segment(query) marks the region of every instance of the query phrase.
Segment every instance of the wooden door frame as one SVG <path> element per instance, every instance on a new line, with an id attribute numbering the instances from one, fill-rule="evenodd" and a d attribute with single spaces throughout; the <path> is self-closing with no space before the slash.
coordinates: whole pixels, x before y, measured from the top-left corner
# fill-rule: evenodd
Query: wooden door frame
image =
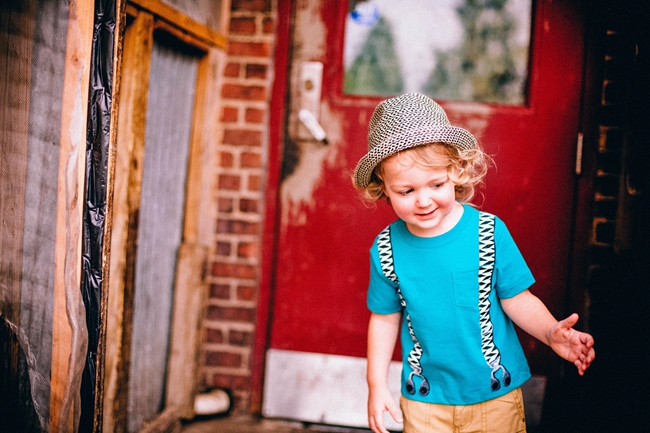
<path id="1" fill-rule="evenodd" d="M 197 391 L 203 305 L 206 289 L 205 278 L 207 262 L 213 247 L 213 228 L 216 210 L 211 199 L 215 188 L 212 174 L 217 151 L 216 146 L 221 133 L 214 119 L 218 118 L 219 102 L 217 87 L 220 69 L 224 62 L 227 37 L 207 27 L 157 0 L 135 0 L 121 3 L 120 14 L 134 21 L 120 33 L 117 44 L 120 48 L 117 57 L 122 60 L 122 70 L 115 73 L 121 77 L 115 100 L 121 100 L 116 124 L 118 136 L 109 184 L 112 199 L 107 213 L 112 215 L 111 226 L 106 230 L 112 232 L 109 263 L 111 278 L 107 286 L 107 299 L 102 304 L 102 326 L 104 338 L 99 342 L 105 374 L 98 374 L 100 397 L 96 403 L 95 431 L 126 431 L 131 341 L 132 337 L 135 259 L 143 165 L 149 72 L 154 30 L 161 30 L 204 53 L 199 61 L 192 122 L 185 201 L 182 243 L 178 252 L 165 392 L 165 409 L 141 431 L 166 431 L 182 419 L 194 416 L 194 398 Z M 226 0 L 221 3 L 221 29 L 225 28 L 229 18 L 230 2 Z"/>
<path id="2" fill-rule="evenodd" d="M 274 67 L 274 78 L 270 100 L 268 164 L 263 225 L 260 280 L 255 323 L 255 338 L 253 347 L 251 373 L 251 390 L 250 411 L 261 414 L 265 363 L 265 353 L 269 346 L 272 316 L 273 296 L 280 220 L 278 213 L 283 151 L 287 121 L 286 102 L 289 76 L 291 31 L 295 0 L 279 0 L 277 6 L 276 44 L 273 55 Z"/>

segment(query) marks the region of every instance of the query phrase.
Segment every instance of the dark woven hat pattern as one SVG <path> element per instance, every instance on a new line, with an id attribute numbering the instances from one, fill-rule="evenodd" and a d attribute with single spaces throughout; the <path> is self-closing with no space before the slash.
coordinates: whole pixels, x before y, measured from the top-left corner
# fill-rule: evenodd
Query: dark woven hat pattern
<path id="1" fill-rule="evenodd" d="M 370 182 L 372 172 L 381 161 L 394 154 L 406 149 L 434 142 L 441 142 L 450 144 L 464 150 L 471 149 L 477 147 L 477 142 L 473 135 L 463 128 L 451 126 L 444 110 L 441 106 L 427 96 L 415 93 L 409 93 L 383 101 L 377 106 L 369 122 L 368 141 L 368 153 L 358 162 L 354 176 L 356 184 L 364 189 Z"/>

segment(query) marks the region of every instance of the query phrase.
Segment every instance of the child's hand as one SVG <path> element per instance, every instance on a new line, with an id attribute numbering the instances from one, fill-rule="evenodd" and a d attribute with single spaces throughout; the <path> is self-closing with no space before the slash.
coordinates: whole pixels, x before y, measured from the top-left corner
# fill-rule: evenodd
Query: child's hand
<path id="1" fill-rule="evenodd" d="M 402 415 L 400 410 L 393 400 L 392 396 L 387 388 L 373 389 L 369 389 L 368 410 L 368 420 L 371 430 L 375 433 L 388 433 L 388 430 L 384 427 L 383 414 L 386 410 L 391 414 L 392 418 L 398 423 L 402 423 Z"/>
<path id="2" fill-rule="evenodd" d="M 572 328 L 578 322 L 578 315 L 574 313 L 567 318 L 559 322 L 549 330 L 549 340 L 551 348 L 560 356 L 568 361 L 573 363 L 578 369 L 578 373 L 582 376 L 595 357 L 594 340 L 590 334 L 580 332 Z"/>

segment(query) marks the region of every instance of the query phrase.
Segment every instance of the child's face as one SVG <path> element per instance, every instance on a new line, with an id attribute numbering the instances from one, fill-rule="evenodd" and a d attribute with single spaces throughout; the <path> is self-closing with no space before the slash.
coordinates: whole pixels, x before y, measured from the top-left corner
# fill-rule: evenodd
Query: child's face
<path id="1" fill-rule="evenodd" d="M 405 221 L 408 229 L 412 234 L 422 237 L 430 237 L 442 234 L 453 228 L 462 215 L 462 205 L 456 201 L 454 184 L 449 178 L 447 168 L 436 168 L 424 167 L 417 164 L 403 165 L 395 154 L 382 162 L 382 167 L 384 186 L 384 191 L 398 217 Z"/>

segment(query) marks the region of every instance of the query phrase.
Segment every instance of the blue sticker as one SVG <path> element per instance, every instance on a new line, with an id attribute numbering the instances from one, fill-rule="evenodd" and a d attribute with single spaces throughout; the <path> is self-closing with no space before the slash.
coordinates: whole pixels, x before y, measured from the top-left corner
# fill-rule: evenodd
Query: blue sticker
<path id="1" fill-rule="evenodd" d="M 379 11 L 376 5 L 365 2 L 361 2 L 356 5 L 354 10 L 350 14 L 350 15 L 354 22 L 360 25 L 367 26 L 373 26 L 378 21 L 379 17 Z"/>

